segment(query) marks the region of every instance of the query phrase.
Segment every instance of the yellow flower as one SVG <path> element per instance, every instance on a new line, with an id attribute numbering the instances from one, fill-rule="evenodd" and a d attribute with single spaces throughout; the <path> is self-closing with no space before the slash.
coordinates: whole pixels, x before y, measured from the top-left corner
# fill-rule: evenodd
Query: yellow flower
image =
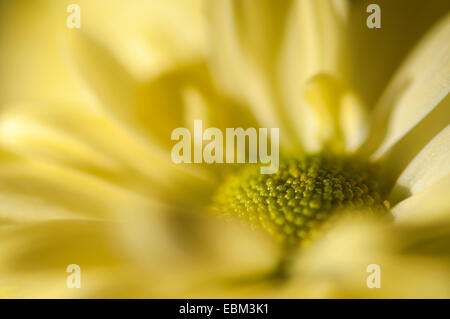
<path id="1" fill-rule="evenodd" d="M 118 1 L 111 3 L 78 0 L 81 11 L 81 29 L 68 29 L 65 22 L 68 1 L 2 2 L 0 18 L 0 103 L 0 296 L 5 297 L 434 297 L 449 297 L 450 181 L 450 99 L 450 15 L 447 1 L 437 1 L 422 20 L 423 2 L 407 1 L 410 10 L 403 12 L 404 2 L 381 1 L 382 29 L 367 29 L 364 3 L 341 0 L 255 1 Z M 192 126 L 195 119 L 202 119 L 207 128 L 280 127 L 281 166 L 277 175 L 264 177 L 235 164 L 173 164 L 170 158 L 172 129 Z M 81 289 L 67 288 L 68 265 L 79 265 Z M 380 266 L 381 288 L 368 288 L 369 265 Z M 219 217 L 229 212 L 249 221 L 254 228 Z M 345 212 L 362 212 L 362 218 L 343 218 L 331 223 L 331 217 Z M 387 83 L 395 67 L 425 30 L 429 29 Z M 366 216 L 382 211 L 395 217 L 389 222 Z M 330 222 L 326 230 L 321 229 L 323 219 Z M 248 198 L 258 204 L 255 210 Z"/>

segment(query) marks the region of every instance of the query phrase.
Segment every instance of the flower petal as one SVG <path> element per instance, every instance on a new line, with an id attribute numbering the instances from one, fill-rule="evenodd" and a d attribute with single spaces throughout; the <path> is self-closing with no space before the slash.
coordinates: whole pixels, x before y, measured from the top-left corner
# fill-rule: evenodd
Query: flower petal
<path id="1" fill-rule="evenodd" d="M 301 0 L 293 3 L 286 27 L 277 73 L 282 100 L 280 106 L 291 120 L 297 135 L 301 140 L 308 150 L 316 150 L 322 141 L 310 131 L 327 131 L 328 127 L 321 126 L 315 119 L 305 104 L 307 104 L 303 95 L 306 83 L 319 73 L 324 73 L 341 80 L 345 73 L 346 66 L 345 61 L 345 34 L 346 18 L 348 11 L 348 1 L 333 1 L 329 0 L 321 1 Z"/>
<path id="2" fill-rule="evenodd" d="M 213 176 L 202 170 L 191 166 L 185 167 L 172 163 L 168 154 L 148 144 L 143 145 L 125 130 L 107 117 L 91 110 L 82 105 L 57 105 L 35 107 L 17 104 L 12 106 L 1 116 L 0 129 L 0 140 L 6 148 L 28 159 L 42 161 L 61 168 L 71 170 L 74 174 L 85 175 L 122 188 L 126 188 L 150 197 L 166 198 L 172 201 L 186 203 L 205 196 L 209 185 L 214 183 Z"/>
<path id="3" fill-rule="evenodd" d="M 308 111 L 308 129 L 305 142 L 306 146 L 310 149 L 319 150 L 323 147 L 340 152 L 344 150 L 351 151 L 355 150 L 363 141 L 366 136 L 367 115 L 367 111 L 365 107 L 354 93 L 334 77 L 327 74 L 318 74 L 310 79 L 304 86 L 304 93 L 305 103 L 302 110 Z"/>
<path id="4" fill-rule="evenodd" d="M 3 199 L 0 206 L 0 219 L 10 222 L 68 218 L 76 219 L 116 219 L 115 207 L 121 207 L 142 201 L 139 197 L 129 191 L 104 182 L 94 177 L 83 174 L 52 165 L 24 160 L 1 164 L 0 170 L 0 194 Z"/>
<path id="5" fill-rule="evenodd" d="M 276 87 L 276 73 L 277 57 L 280 50 L 285 18 L 293 1 L 285 1 L 281 3 L 265 0 L 256 2 L 252 1 L 236 1 L 220 0 L 210 2 L 209 9 L 212 33 L 210 37 L 212 42 L 210 63 L 214 77 L 219 87 L 237 100 L 245 101 L 253 112 L 258 121 L 265 127 L 278 127 L 283 133 L 280 137 L 282 144 L 292 146 L 295 142 L 295 137 L 288 119 L 280 106 L 280 97 Z"/>
<path id="6" fill-rule="evenodd" d="M 394 153 L 390 157 L 401 157 L 401 153 L 391 150 L 399 143 L 409 143 L 414 144 L 416 152 L 444 127 L 448 124 L 450 117 L 447 96 L 450 89 L 450 45 L 448 40 L 450 36 L 450 15 L 448 15 L 435 26 L 419 44 L 398 72 L 380 100 L 372 117 L 372 130 L 364 150 L 367 154 L 374 151 L 373 158 L 378 159 L 390 153 Z M 429 119 L 431 126 L 431 118 L 439 120 L 430 127 L 420 122 Z M 412 129 L 421 130 L 416 134 L 410 134 Z M 420 140 L 414 140 L 418 135 L 422 136 Z M 406 154 L 410 156 L 415 154 Z"/>
<path id="7" fill-rule="evenodd" d="M 376 104 L 391 78 L 410 51 L 425 33 L 442 17 L 450 11 L 450 3 L 446 0 L 433 0 L 433 6 L 426 1 L 414 0 L 378 0 L 373 2 L 363 1 L 351 1 L 348 31 L 346 35 L 349 43 L 348 52 L 351 59 L 351 80 L 350 84 L 368 106 L 372 108 Z M 366 20 L 370 14 L 366 11 L 369 3 L 376 4 L 381 8 L 381 29 L 369 29 L 366 24 Z"/>
<path id="8" fill-rule="evenodd" d="M 101 1 L 81 0 L 76 3 L 80 6 L 82 13 L 82 28 L 97 38 L 102 40 L 124 63 L 133 75 L 141 79 L 153 77 L 179 65 L 190 61 L 194 61 L 204 56 L 206 49 L 206 40 L 204 6 L 204 0 L 157 0 L 151 1 L 129 0 L 117 0 L 106 4 Z M 100 19 L 96 13 L 101 13 Z"/>
<path id="9" fill-rule="evenodd" d="M 171 77 L 163 78 L 153 81 L 148 88 L 138 82 L 119 62 L 110 52 L 99 43 L 83 33 L 76 32 L 68 34 L 69 44 L 69 52 L 82 84 L 86 85 L 91 95 L 112 115 L 132 132 L 138 133 L 137 138 L 144 137 L 148 140 L 155 140 L 163 146 L 167 146 L 171 130 L 182 125 L 182 103 L 180 103 L 179 96 L 175 93 L 179 85 L 180 79 Z"/>
<path id="10" fill-rule="evenodd" d="M 405 198 L 410 194 L 414 195 L 420 192 L 434 183 L 446 175 L 450 174 L 450 126 L 447 126 L 445 129 L 430 141 L 426 147 L 416 156 L 402 173 L 397 181 L 395 186 L 391 194 L 391 203 L 395 203 Z"/>
<path id="11" fill-rule="evenodd" d="M 278 292 L 275 296 L 279 298 L 297 296 L 308 298 L 449 298 L 448 282 L 450 278 L 449 247 L 450 237 L 449 218 L 428 225 L 418 224 L 383 224 L 376 220 L 363 220 L 342 222 L 328 232 L 326 236 L 312 243 L 296 256 L 291 278 Z M 375 279 L 377 269 L 381 274 L 380 281 L 381 289 L 368 289 L 368 280 Z M 273 289 L 269 292 L 274 293 Z"/>
<path id="12" fill-rule="evenodd" d="M 65 22 L 67 2 L 55 1 L 37 2 L 29 1 L 2 3 L 0 13 L 0 70 L 0 106 L 13 101 L 60 100 L 65 101 L 70 100 L 76 102 L 82 100 L 82 90 L 73 77 L 61 52 L 60 42 L 62 30 L 68 30 Z M 35 12 L 39 12 L 38 16 Z"/>
<path id="13" fill-rule="evenodd" d="M 141 295 L 142 283 L 138 285 L 140 276 L 151 276 L 137 265 L 129 263 L 126 248 L 114 234 L 117 225 L 113 223 L 94 221 L 81 221 L 67 220 L 65 221 L 49 221 L 22 225 L 6 226 L 0 227 L 0 257 L 2 261 L 0 265 L 0 296 L 12 298 L 77 298 L 117 296 L 137 296 Z M 68 271 L 67 267 L 74 264 L 80 267 L 80 279 L 81 289 L 69 289 L 66 283 L 73 271 Z M 147 295 L 151 295 L 151 290 L 148 286 Z"/>
<path id="14" fill-rule="evenodd" d="M 416 193 L 400 202 L 391 209 L 398 222 L 416 222 L 421 223 L 433 220 L 438 220 L 443 217 L 450 218 L 450 202 L 448 199 L 448 194 L 450 194 L 450 174 L 446 174 L 430 186 Z"/>
<path id="15" fill-rule="evenodd" d="M 172 147 L 171 132 L 178 127 L 191 127 L 193 124 L 191 116 L 192 108 L 192 100 L 186 92 L 194 92 L 205 101 L 205 112 L 195 114 L 203 120 L 219 127 L 231 127 L 229 125 L 247 126 L 253 123 L 253 117 L 242 106 L 219 94 L 213 85 L 209 72 L 205 64 L 201 61 L 180 66 L 153 79 L 148 82 L 140 82 L 133 78 L 128 72 L 112 55 L 106 48 L 92 38 L 80 33 L 72 36 L 70 54 L 73 58 L 75 66 L 81 76 L 81 81 L 87 85 L 92 95 L 96 97 L 106 111 L 113 116 L 115 120 L 126 128 L 140 143 L 149 145 L 149 148 L 159 147 L 166 152 Z M 234 112 L 239 114 L 239 117 L 234 116 Z"/>
<path id="16" fill-rule="evenodd" d="M 205 293 L 216 288 L 215 295 L 232 292 L 233 286 L 230 282 L 238 280 L 243 274 L 250 276 L 273 270 L 278 260 L 278 251 L 269 238 L 240 225 L 203 217 L 183 220 L 165 213 L 138 211 L 136 207 L 123 208 L 128 218 L 119 222 L 67 220 L 61 221 L 50 221 L 0 227 L 0 296 L 29 298 L 44 297 L 90 297 L 94 298 L 119 297 L 186 297 Z M 81 284 L 83 289 L 67 289 L 66 280 L 69 275 L 65 270 L 69 264 L 79 265 L 81 269 Z"/>
<path id="17" fill-rule="evenodd" d="M 342 129 L 347 150 L 351 151 L 355 151 L 365 140 L 369 131 L 368 127 L 369 125 L 369 114 L 367 106 L 363 104 L 362 100 L 357 96 L 351 92 L 347 92 L 342 95 L 341 103 L 340 122 Z"/>

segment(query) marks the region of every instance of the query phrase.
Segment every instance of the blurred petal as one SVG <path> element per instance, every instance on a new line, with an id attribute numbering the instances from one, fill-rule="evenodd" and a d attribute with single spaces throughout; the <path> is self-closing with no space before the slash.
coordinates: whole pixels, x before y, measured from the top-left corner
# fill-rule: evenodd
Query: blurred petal
<path id="1" fill-rule="evenodd" d="M 265 0 L 256 2 L 250 1 L 219 0 L 209 2 L 211 29 L 210 39 L 212 42 L 210 63 L 214 77 L 219 87 L 237 100 L 245 101 L 263 127 L 278 127 L 283 133 L 280 137 L 282 144 L 292 146 L 295 141 L 292 127 L 286 115 L 280 107 L 280 98 L 276 88 L 276 71 L 277 59 L 281 46 L 282 34 L 284 30 L 284 21 L 293 1 L 285 1 L 281 3 Z"/>
<path id="2" fill-rule="evenodd" d="M 424 189 L 430 186 L 441 178 L 450 174 L 450 126 L 447 126 L 446 128 L 429 142 L 427 146 L 415 157 L 398 179 L 391 195 L 391 203 L 395 203 L 411 194 L 413 195 L 420 192 Z"/>
<path id="3" fill-rule="evenodd" d="M 118 262 L 118 258 L 112 253 L 114 245 L 110 246 L 108 233 L 113 233 L 114 224 L 105 222 L 91 221 L 79 221 L 69 220 L 67 221 L 52 221 L 36 223 L 25 225 L 1 227 L 1 242 L 2 270 L 3 275 L 5 271 L 12 272 L 24 272 L 32 270 L 54 269 L 59 267 L 64 267 L 61 271 L 65 271 L 64 266 L 72 263 L 89 264 Z"/>
<path id="4" fill-rule="evenodd" d="M 305 109 L 306 102 L 302 93 L 305 89 L 306 82 L 319 73 L 324 73 L 343 80 L 346 68 L 345 57 L 345 34 L 348 2 L 344 0 L 333 1 L 329 0 L 322 1 L 300 0 L 294 3 L 288 19 L 279 64 L 279 71 L 280 88 L 283 100 L 280 106 L 284 109 L 288 117 L 292 121 L 297 134 L 309 150 L 317 150 L 317 145 L 321 142 L 310 131 L 328 130 L 314 121 L 309 110 Z"/>
<path id="5" fill-rule="evenodd" d="M 155 0 L 151 1 L 131 0 L 115 0 L 106 4 L 102 1 L 80 0 L 75 3 L 80 6 L 81 11 L 82 29 L 100 39 L 113 51 L 134 75 L 143 79 L 155 76 L 164 71 L 185 62 L 196 60 L 205 54 L 206 46 L 204 7 L 204 0 Z M 27 98 L 61 99 L 65 101 L 69 98 L 77 101 L 81 98 L 80 89 L 67 68 L 61 49 L 61 41 L 67 28 L 66 23 L 68 1 L 53 0 L 41 1 L 25 0 L 18 2 L 2 2 L 0 13 L 0 38 L 2 49 L 0 53 L 0 68 L 5 72 L 0 75 L 1 102 Z"/>
<path id="6" fill-rule="evenodd" d="M 39 122 L 35 119 L 25 116 L 16 110 L 8 112 L 3 112 L 2 116 L 0 137 L 3 143 L 11 149 L 17 150 L 24 155 L 30 157 L 39 157 L 46 156 L 54 161 L 59 161 L 67 165 L 74 165 L 73 161 L 76 158 L 80 166 L 89 166 L 113 170 L 118 168 L 118 164 L 111 159 L 94 148 L 72 137 L 67 130 L 58 130 Z M 33 113 L 34 108 L 30 108 L 29 113 Z M 83 120 L 79 116 L 78 120 Z M 38 112 L 42 112 L 41 108 Z"/>
<path id="7" fill-rule="evenodd" d="M 245 126 L 253 124 L 253 117 L 240 106 L 219 94 L 212 85 L 209 72 L 204 63 L 200 61 L 195 63 L 178 67 L 153 79 L 147 83 L 141 83 L 132 77 L 107 50 L 94 40 L 82 34 L 72 35 L 71 52 L 76 68 L 81 76 L 81 81 L 87 84 L 92 94 L 98 99 L 108 112 L 131 133 L 139 133 L 134 137 L 142 143 L 151 146 L 155 144 L 167 152 L 172 146 L 170 138 L 172 130 L 178 127 L 191 127 L 194 122 L 186 123 L 192 111 L 192 99 L 186 99 L 186 92 L 193 91 L 206 101 L 204 111 L 198 115 L 201 120 L 222 126 L 237 124 Z M 242 115 L 238 118 L 232 116 L 233 112 L 238 112 Z"/>
<path id="8" fill-rule="evenodd" d="M 23 1 L 8 2 L 2 1 L 0 5 L 0 70 L 0 108 L 6 103 L 14 101 L 69 101 L 78 102 L 83 100 L 82 89 L 74 78 L 64 59 L 61 44 L 61 32 L 67 28 L 65 21 L 67 13 L 66 8 L 69 3 L 65 1 L 35 1 L 25 0 Z"/>
<path id="9" fill-rule="evenodd" d="M 354 93 L 335 78 L 327 74 L 318 74 L 310 79 L 305 85 L 304 90 L 304 97 L 306 103 L 302 106 L 304 110 L 309 110 L 308 133 L 308 143 L 305 144 L 313 149 L 318 150 L 323 147 L 329 150 L 340 152 L 344 150 L 351 151 L 355 150 L 363 141 L 367 132 L 367 117 L 365 107 Z"/>
<path id="10" fill-rule="evenodd" d="M 277 262 L 277 249 L 267 237 L 240 226 L 208 218 L 191 219 L 188 225 L 161 212 L 154 212 L 150 215 L 133 207 L 128 207 L 128 219 L 118 223 L 91 221 L 55 221 L 0 227 L 0 254 L 2 261 L 0 268 L 0 296 L 5 297 L 89 297 L 93 298 L 120 297 L 187 297 L 216 288 L 222 295 L 231 289 L 229 281 L 245 274 L 251 275 L 271 271 Z M 82 289 L 66 289 L 66 267 L 71 264 L 80 265 Z M 147 219 L 138 219 L 138 215 Z"/>
<path id="11" fill-rule="evenodd" d="M 68 34 L 69 43 L 68 52 L 71 57 L 82 84 L 86 85 L 90 92 L 100 103 L 105 108 L 110 112 L 130 129 L 144 136 L 156 137 L 160 143 L 163 136 L 170 136 L 163 125 L 173 128 L 177 127 L 181 120 L 181 112 L 175 108 L 165 109 L 165 112 L 161 112 L 158 98 L 151 100 L 152 104 L 145 106 L 139 103 L 139 89 L 139 83 L 119 62 L 111 53 L 98 42 L 84 34 L 79 32 L 72 32 Z M 163 85 L 161 89 L 167 87 Z M 154 116 L 156 112 L 159 116 Z M 176 108 L 177 103 L 173 104 Z"/>
<path id="12" fill-rule="evenodd" d="M 12 298 L 75 298 L 123 296 L 141 296 L 143 286 L 142 277 L 150 278 L 144 269 L 135 264 L 130 264 L 127 258 L 126 248 L 115 235 L 117 226 L 111 223 L 92 221 L 80 221 L 68 220 L 44 222 L 17 226 L 6 226 L 0 227 L 0 254 L 2 261 L 0 268 L 0 296 Z M 69 289 L 65 283 L 71 273 L 66 272 L 67 266 L 72 264 L 79 265 L 80 269 L 81 289 Z M 147 291 L 146 296 L 151 295 L 151 291 Z M 148 253 L 152 253 L 150 246 Z"/>
<path id="13" fill-rule="evenodd" d="M 347 92 L 342 96 L 341 105 L 341 111 L 340 122 L 342 129 L 347 150 L 354 151 L 363 143 L 366 138 L 369 131 L 369 115 L 367 106 L 363 104 L 362 100 L 357 96 L 351 92 Z"/>
<path id="14" fill-rule="evenodd" d="M 42 219 L 64 218 L 117 219 L 114 208 L 120 206 L 128 205 L 139 200 L 137 196 L 126 190 L 113 186 L 91 176 L 46 164 L 29 162 L 23 160 L 7 164 L 3 164 L 0 169 L 0 195 L 6 199 L 0 204 L 0 219 L 8 221 L 30 221 Z"/>
<path id="15" fill-rule="evenodd" d="M 269 237 L 262 233 L 251 229 L 234 221 L 222 220 L 213 215 L 193 214 L 179 214 L 174 210 L 172 217 L 167 219 L 173 236 L 172 240 L 178 245 L 182 254 L 178 262 L 186 265 L 186 271 L 203 276 L 206 283 L 210 277 L 220 278 L 238 276 L 264 271 L 270 272 L 277 264 L 280 253 L 279 247 L 274 244 Z M 148 231 L 154 227 L 153 216 L 143 211 L 131 213 L 129 223 L 123 225 L 125 242 L 130 245 L 130 252 L 134 254 L 136 259 L 146 264 L 153 264 L 155 256 L 147 253 L 150 242 L 164 238 L 153 231 Z M 161 262 L 165 260 L 170 268 L 175 272 L 182 272 L 179 265 L 173 264 L 173 256 L 161 253 L 157 256 Z"/>
<path id="16" fill-rule="evenodd" d="M 208 185 L 214 184 L 214 180 L 206 173 L 197 168 L 180 166 L 171 162 L 168 154 L 146 144 L 143 145 L 125 130 L 106 117 L 90 110 L 81 105 L 76 106 L 68 105 L 31 107 L 27 105 L 15 105 L 2 115 L 0 125 L 0 141 L 13 152 L 32 160 L 42 160 L 50 164 L 64 167 L 108 182 L 140 193 L 147 196 L 156 197 L 184 203 L 198 200 L 207 194 Z"/>
<path id="17" fill-rule="evenodd" d="M 22 165 L 24 164 L 20 157 L 3 149 L 0 149 L 0 174 L 1 178 L 0 183 L 0 225 L 11 223 L 18 221 L 30 221 L 42 219 L 73 218 L 81 217 L 76 212 L 76 207 L 67 207 L 57 206 L 40 198 L 35 194 L 30 196 L 19 189 L 22 188 L 29 190 L 33 187 L 29 181 L 19 182 L 9 178 L 19 171 L 22 175 L 28 175 Z M 40 184 L 41 191 L 45 184 Z M 34 174 L 38 173 L 37 169 Z"/>
<path id="18" fill-rule="evenodd" d="M 103 43 L 119 58 L 133 75 L 140 79 L 152 78 L 182 64 L 197 60 L 206 54 L 206 40 L 204 8 L 205 0 L 154 0 L 150 1 L 130 0 L 116 0 L 106 4 L 101 1 L 83 0 L 77 2 L 82 11 L 83 24 L 82 28 L 98 39 L 102 39 Z M 56 5 L 61 1 L 56 0 Z M 91 14 L 97 12 L 102 14 Z"/>
<path id="19" fill-rule="evenodd" d="M 72 59 L 75 68 L 82 84 L 86 85 L 91 95 L 112 115 L 131 132 L 137 134 L 136 138 L 146 138 L 147 142 L 154 140 L 164 147 L 168 147 L 170 132 L 175 128 L 182 125 L 182 105 L 177 94 L 174 94 L 178 87 L 180 79 L 176 77 L 167 77 L 156 80 L 147 88 L 135 79 L 107 49 L 94 39 L 80 32 L 68 33 L 69 44 L 68 53 Z"/>
<path id="20" fill-rule="evenodd" d="M 393 225 L 379 224 L 373 220 L 349 222 L 339 224 L 320 240 L 312 244 L 297 256 L 291 280 L 277 292 L 274 296 L 288 298 L 292 296 L 310 298 L 448 298 L 450 294 L 448 283 L 450 279 L 449 246 L 450 233 L 448 225 L 449 219 L 445 219 L 429 225 Z M 367 280 L 371 273 L 366 268 L 373 264 L 378 265 L 380 269 L 381 289 L 370 289 L 367 285 Z"/>

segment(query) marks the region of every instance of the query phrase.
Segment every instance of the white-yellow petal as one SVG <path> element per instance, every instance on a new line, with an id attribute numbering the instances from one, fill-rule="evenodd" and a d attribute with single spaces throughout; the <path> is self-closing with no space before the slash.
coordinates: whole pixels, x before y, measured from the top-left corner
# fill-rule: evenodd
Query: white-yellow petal
<path id="1" fill-rule="evenodd" d="M 363 143 L 369 131 L 369 114 L 367 106 L 362 101 L 360 98 L 351 92 L 346 92 L 341 99 L 341 103 L 340 122 L 347 151 L 354 151 Z"/>
<path id="2" fill-rule="evenodd" d="M 365 151 L 375 151 L 373 158 L 377 159 L 388 154 L 397 143 L 406 143 L 406 140 L 418 147 L 423 146 L 450 121 L 450 109 L 446 98 L 450 89 L 450 41 L 450 15 L 447 15 L 430 31 L 414 50 L 395 76 L 380 100 L 372 117 L 372 131 Z M 429 125 L 423 125 L 419 128 L 421 121 L 431 117 L 439 120 Z M 421 133 L 407 135 L 414 129 L 420 129 Z M 412 140 L 421 134 L 421 140 Z M 399 157 L 402 153 L 396 153 Z"/>
<path id="3" fill-rule="evenodd" d="M 292 3 L 292 8 L 288 17 L 277 72 L 277 77 L 282 98 L 280 109 L 287 114 L 297 135 L 308 150 L 314 151 L 318 149 L 323 141 L 317 135 L 317 131 L 326 131 L 330 129 L 326 126 L 322 126 L 321 120 L 317 120 L 317 114 L 307 106 L 303 93 L 305 89 L 306 82 L 319 73 L 324 73 L 342 80 L 345 75 L 345 57 L 345 30 L 348 11 L 348 1 L 335 1 L 327 0 L 322 1 L 306 0 L 300 0 Z"/>
<path id="4" fill-rule="evenodd" d="M 402 173 L 396 183 L 391 195 L 391 203 L 396 202 L 411 194 L 412 195 L 417 194 L 450 173 L 450 126 L 447 126 L 445 129 L 430 141 L 426 147 L 417 155 Z"/>
<path id="5" fill-rule="evenodd" d="M 0 193 L 5 199 L 0 206 L 0 219 L 10 222 L 68 218 L 77 219 L 114 219 L 118 218 L 115 209 L 119 207 L 127 206 L 144 201 L 138 196 L 128 190 L 105 182 L 94 176 L 52 165 L 22 159 L 7 164 L 3 163 L 0 168 Z"/>
<path id="6" fill-rule="evenodd" d="M 77 2 L 81 9 L 82 19 L 82 29 L 93 34 L 97 38 L 102 40 L 124 63 L 133 75 L 141 79 L 157 76 L 162 73 L 183 63 L 195 60 L 204 56 L 206 48 L 205 16 L 204 12 L 205 0 L 156 0 L 150 1 L 122 0 L 110 2 L 106 4 L 101 1 L 82 0 Z"/>
<path id="7" fill-rule="evenodd" d="M 0 141 L 6 148 L 32 161 L 42 161 L 62 168 L 66 168 L 82 175 L 87 174 L 93 178 L 153 197 L 170 197 L 182 201 L 188 199 L 203 197 L 208 186 L 214 183 L 213 177 L 203 170 L 190 166 L 182 166 L 172 163 L 169 154 L 148 143 L 143 144 L 125 129 L 101 113 L 97 113 L 83 105 L 43 105 L 35 106 L 14 104 L 0 118 Z"/>
<path id="8" fill-rule="evenodd" d="M 430 186 L 411 196 L 400 202 L 392 208 L 392 212 L 398 222 L 424 223 L 450 217 L 450 202 L 448 198 L 450 191 L 450 174 L 447 174 Z"/>
<path id="9" fill-rule="evenodd" d="M 280 137 L 282 145 L 292 146 L 296 142 L 292 127 L 286 114 L 280 106 L 281 102 L 277 86 L 277 57 L 280 51 L 285 24 L 284 20 L 292 4 L 291 1 L 276 2 L 264 0 L 255 2 L 251 1 L 218 0 L 209 2 L 209 9 L 211 25 L 211 55 L 209 61 L 215 81 L 222 90 L 237 100 L 244 101 L 252 111 L 259 122 L 263 127 L 278 127 L 282 133 Z"/>
<path id="10" fill-rule="evenodd" d="M 305 132 L 308 142 L 304 144 L 310 149 L 314 150 L 318 150 L 325 147 L 329 150 L 333 149 L 338 152 L 345 150 L 350 152 L 355 150 L 363 141 L 367 133 L 367 110 L 355 93 L 334 77 L 326 73 L 314 76 L 304 86 L 304 100 L 303 110 L 308 113 L 307 130 Z"/>
<path id="11" fill-rule="evenodd" d="M 153 81 L 147 85 L 137 81 L 109 50 L 89 36 L 78 31 L 67 34 L 69 44 L 67 53 L 71 60 L 82 84 L 87 88 L 90 96 L 94 97 L 94 103 L 99 104 L 118 121 L 145 143 L 149 143 L 149 140 L 153 140 L 163 147 L 169 147 L 169 137 L 171 130 L 182 125 L 182 105 L 176 92 L 178 85 L 179 78 L 163 78 Z"/>
<path id="12" fill-rule="evenodd" d="M 140 296 L 142 287 L 142 276 L 150 279 L 150 274 L 136 264 L 130 263 L 125 248 L 114 234 L 116 225 L 112 223 L 95 221 L 67 220 L 63 221 L 51 221 L 0 227 L 0 257 L 2 261 L 0 265 L 0 298 L 78 298 L 118 296 Z M 67 284 L 68 280 L 73 273 L 73 269 L 68 270 L 68 265 L 75 265 L 79 266 L 80 289 L 70 289 Z M 151 296 L 151 292 L 147 291 L 147 296 Z"/>

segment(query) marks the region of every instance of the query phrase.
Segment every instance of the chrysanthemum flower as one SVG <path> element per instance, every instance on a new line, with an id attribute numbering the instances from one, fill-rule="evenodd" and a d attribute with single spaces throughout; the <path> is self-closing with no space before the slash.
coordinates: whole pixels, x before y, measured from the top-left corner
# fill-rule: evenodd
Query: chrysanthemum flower
<path id="1" fill-rule="evenodd" d="M 61 1 L 2 3 L 0 19 L 1 111 L 0 120 L 0 297 L 449 297 L 450 189 L 450 97 L 450 15 L 447 1 L 437 2 L 424 19 L 400 20 L 406 15 L 390 2 L 382 2 L 383 29 L 367 30 L 363 3 L 330 0 L 266 1 L 126 1 L 120 2 L 80 1 L 82 29 L 66 29 L 66 3 Z M 262 175 L 253 166 L 230 164 L 174 164 L 170 158 L 172 129 L 192 126 L 195 119 L 201 119 L 207 128 L 275 127 L 280 129 L 280 168 L 275 175 Z M 81 267 L 81 289 L 68 289 L 66 268 L 73 263 Z M 381 267 L 381 288 L 367 287 L 368 265 Z M 428 30 L 388 82 L 394 64 L 428 26 Z M 394 24 L 401 20 L 409 24 L 400 36 Z M 412 9 L 421 10 L 420 4 L 408 2 Z"/>

